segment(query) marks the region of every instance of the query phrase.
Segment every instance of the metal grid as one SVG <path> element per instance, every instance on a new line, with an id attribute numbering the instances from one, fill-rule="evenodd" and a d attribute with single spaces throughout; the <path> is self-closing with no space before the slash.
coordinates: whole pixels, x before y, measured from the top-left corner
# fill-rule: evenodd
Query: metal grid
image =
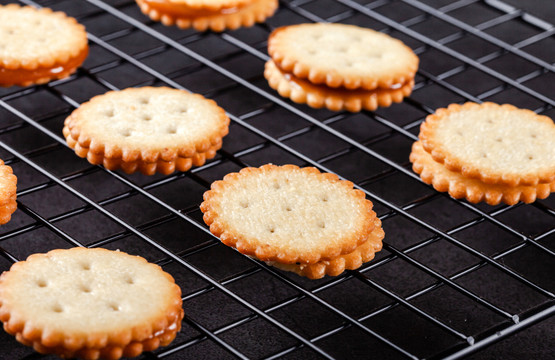
<path id="1" fill-rule="evenodd" d="M 467 100 L 506 102 L 554 117 L 554 26 L 498 0 L 318 0 L 281 1 L 277 14 L 256 27 L 218 34 L 168 28 L 145 18 L 132 0 L 46 0 L 26 3 L 65 11 L 87 27 L 92 52 L 83 67 L 71 78 L 36 87 L 0 89 L 0 155 L 18 176 L 18 209 L 10 223 L 0 228 L 0 272 L 32 253 L 74 246 L 104 247 L 141 255 L 170 271 L 182 289 L 186 314 L 182 331 L 170 346 L 145 355 L 140 359 L 229 358 L 414 358 L 502 358 L 515 353 L 512 334 L 539 358 L 548 358 L 554 340 L 555 292 L 555 197 L 529 205 L 501 206 L 474 205 L 455 200 L 424 185 L 410 169 L 408 154 L 424 117 L 438 107 Z M 338 277 L 312 281 L 269 267 L 223 246 L 207 230 L 198 207 L 211 182 L 245 166 L 258 166 L 268 162 L 315 166 L 353 181 L 373 201 L 386 233 L 384 248 L 372 262 Z M 187 89 L 214 99 L 227 110 L 233 122 L 216 159 L 189 172 L 162 176 L 127 175 L 91 165 L 74 155 L 60 135 L 64 118 L 80 103 L 108 90 L 143 85 L 163 85 Z M 370 113 L 334 113 L 293 104 L 270 89 L 261 75 L 266 55 L 266 39 L 271 30 L 282 25 L 313 21 L 347 22 L 386 32 L 409 44 L 422 59 L 413 95 L 402 103 Z M 43 359 L 0 330 L 0 359 Z"/>

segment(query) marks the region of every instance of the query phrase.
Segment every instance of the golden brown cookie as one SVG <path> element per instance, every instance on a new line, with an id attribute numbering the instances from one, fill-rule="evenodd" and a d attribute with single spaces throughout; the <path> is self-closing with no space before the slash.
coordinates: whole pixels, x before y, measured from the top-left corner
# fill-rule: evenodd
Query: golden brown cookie
<path id="1" fill-rule="evenodd" d="M 67 250 L 54 250 L 47 253 L 30 255 L 27 260 L 16 263 L 0 276 L 0 319 L 4 324 L 4 329 L 22 343 L 42 353 L 51 353 L 66 358 L 99 359 L 118 359 L 123 356 L 132 357 L 168 344 L 173 340 L 180 329 L 183 316 L 181 292 L 171 276 L 156 265 L 149 263 L 143 258 L 116 251 L 101 249 L 72 248 Z"/>
<path id="2" fill-rule="evenodd" d="M 435 161 L 441 163 L 449 170 L 461 173 L 465 178 L 478 179 L 485 184 L 504 184 L 510 186 L 548 184 L 555 181 L 555 125 L 551 119 L 528 110 L 520 109 L 508 104 L 502 105 L 491 103 L 465 103 L 464 105 L 452 104 L 446 108 L 438 109 L 435 113 L 428 116 L 422 125 L 419 137 L 423 147 L 432 156 Z"/>
<path id="3" fill-rule="evenodd" d="M 17 185 L 17 177 L 14 175 L 11 167 L 4 164 L 4 162 L 0 159 L 0 225 L 7 223 L 11 220 L 11 215 L 16 211 L 17 207 L 16 197 Z"/>
<path id="4" fill-rule="evenodd" d="M 357 26 L 333 23 L 312 23 L 286 26 L 274 30 L 268 40 L 268 51 L 271 58 L 266 64 L 264 75 L 270 86 L 282 95 L 298 103 L 305 103 L 314 108 L 325 107 L 333 111 L 347 110 L 356 113 L 362 109 L 369 110 L 389 106 L 394 102 L 400 102 L 412 92 L 415 74 L 418 67 L 419 59 L 412 51 L 400 41 L 385 34 Z"/>
<path id="5" fill-rule="evenodd" d="M 271 88 L 276 89 L 281 96 L 286 97 L 297 103 L 305 103 L 314 108 L 320 108 L 325 107 L 330 110 L 335 111 L 346 110 L 352 112 L 357 112 L 363 109 L 372 111 L 380 107 L 388 107 L 394 102 L 398 103 L 411 94 L 414 84 L 414 80 L 395 89 L 380 89 L 368 90 L 362 89 L 348 90 L 344 88 L 330 88 L 324 85 L 315 85 L 306 80 L 294 77 L 291 74 L 282 72 L 271 59 L 265 65 L 265 70 L 264 75 L 268 82 Z"/>
<path id="6" fill-rule="evenodd" d="M 375 226 L 376 215 L 372 210 L 372 202 L 366 199 L 362 191 L 354 189 L 351 182 L 339 179 L 335 174 L 321 173 L 315 168 L 302 168 L 292 165 L 279 166 L 268 164 L 258 168 L 244 168 L 240 172 L 226 175 L 223 180 L 214 182 L 209 190 L 204 195 L 204 201 L 201 205 L 204 220 L 214 235 L 218 236 L 223 243 L 236 249 L 243 254 L 254 256 L 261 260 L 286 264 L 308 265 L 326 261 L 332 261 L 341 256 L 355 252 L 357 248 L 367 242 Z M 366 252 L 364 256 L 368 257 L 369 249 L 360 248 Z"/>
<path id="7" fill-rule="evenodd" d="M 87 35 L 84 27 L 78 23 L 74 18 L 68 17 L 62 12 L 54 12 L 49 8 L 36 9 L 29 6 L 21 7 L 15 4 L 0 6 L 0 86 L 10 86 L 14 85 L 25 86 L 33 84 L 42 84 L 54 79 L 59 79 L 69 76 L 82 64 L 88 54 L 88 48 Z"/>
<path id="8" fill-rule="evenodd" d="M 184 29 L 192 27 L 199 31 L 204 31 L 208 29 L 219 32 L 229 29 L 232 30 L 241 27 L 250 27 L 256 22 L 262 22 L 268 17 L 272 16 L 278 7 L 278 0 L 224 0 L 220 1 L 212 0 L 136 0 L 142 12 L 150 17 L 153 21 L 160 21 L 167 26 L 176 25 L 180 28 Z"/>
<path id="9" fill-rule="evenodd" d="M 442 164 L 435 161 L 430 154 L 424 150 L 420 141 L 418 141 L 413 144 L 410 160 L 413 164 L 413 170 L 418 173 L 424 182 L 432 185 L 437 191 L 444 192 L 448 192 L 453 198 L 466 198 L 469 202 L 476 203 L 484 201 L 490 205 L 496 205 L 503 202 L 509 205 L 513 205 L 521 201 L 525 203 L 531 203 L 538 199 L 543 199 L 548 197 L 551 192 L 555 192 L 555 181 L 547 184 L 541 184 L 528 186 L 524 185 L 511 186 L 503 184 L 488 184 L 483 182 L 478 179 L 467 178 L 459 172 L 454 172 L 449 170 Z"/>
<path id="10" fill-rule="evenodd" d="M 314 84 L 323 84 L 332 88 L 342 87 L 349 90 L 358 89 L 373 90 L 377 88 L 388 89 L 397 88 L 412 81 L 418 67 L 419 59 L 411 50 L 399 40 L 373 30 L 352 25 L 333 23 L 313 23 L 285 26 L 272 31 L 268 41 L 268 52 L 277 67 L 286 73 L 290 73 L 299 79 L 306 79 Z"/>
<path id="11" fill-rule="evenodd" d="M 339 256 L 331 260 L 318 262 L 313 264 L 284 264 L 277 262 L 267 262 L 267 264 L 278 268 L 282 270 L 293 272 L 311 279 L 319 279 L 326 275 L 335 276 L 339 275 L 346 270 L 352 270 L 357 269 L 364 263 L 371 261 L 374 257 L 376 252 L 382 250 L 382 241 L 385 235 L 381 225 L 381 221 L 377 218 L 374 219 L 374 227 L 367 240 L 356 248 L 353 252 Z"/>
<path id="12" fill-rule="evenodd" d="M 102 164 L 110 170 L 121 168 L 128 173 L 139 171 L 150 176 L 156 172 L 167 174 L 176 171 L 188 171 L 192 165 L 200 166 L 208 159 L 213 158 L 222 144 L 222 139 L 228 132 L 229 119 L 224 110 L 213 101 L 199 95 L 165 87 L 142 87 L 109 92 L 95 97 L 83 104 L 66 119 L 63 132 L 69 146 L 74 149 L 78 156 L 85 157 L 93 164 Z"/>

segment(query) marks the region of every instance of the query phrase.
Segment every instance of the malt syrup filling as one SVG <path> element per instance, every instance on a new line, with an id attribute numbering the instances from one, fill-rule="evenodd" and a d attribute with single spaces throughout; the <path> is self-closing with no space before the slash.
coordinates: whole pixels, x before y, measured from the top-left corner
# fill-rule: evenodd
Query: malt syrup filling
<path id="1" fill-rule="evenodd" d="M 5 87 L 14 85 L 25 86 L 36 83 L 44 83 L 53 79 L 57 79 L 65 77 L 74 72 L 85 60 L 88 54 L 88 47 L 85 47 L 78 55 L 70 59 L 64 63 L 56 63 L 50 67 L 39 67 L 32 70 L 21 68 L 13 69 L 7 69 L 0 66 L 0 86 L 5 86 Z"/>

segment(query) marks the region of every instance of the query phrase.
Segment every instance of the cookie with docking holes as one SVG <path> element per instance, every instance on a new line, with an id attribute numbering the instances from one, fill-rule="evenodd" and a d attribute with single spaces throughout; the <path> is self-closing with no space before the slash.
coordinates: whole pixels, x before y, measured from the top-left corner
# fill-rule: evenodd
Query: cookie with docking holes
<path id="1" fill-rule="evenodd" d="M 374 110 L 378 107 L 390 106 L 394 102 L 399 102 L 411 94 L 419 60 L 412 50 L 400 41 L 380 32 L 352 25 L 333 23 L 312 23 L 286 26 L 274 30 L 268 40 L 268 52 L 271 58 L 266 64 L 264 74 L 270 86 L 282 95 L 298 103 L 305 103 L 314 108 L 325 107 L 333 111 L 345 110 L 355 112 L 362 110 Z"/>
<path id="2" fill-rule="evenodd" d="M 72 248 L 53 250 L 44 254 L 33 254 L 25 260 L 13 264 L 10 270 L 0 275 L 0 318 L 6 331 L 24 345 L 31 346 L 39 353 L 54 354 L 64 358 L 79 358 L 89 360 L 103 359 L 114 360 L 124 357 L 133 357 L 169 344 L 180 330 L 184 313 L 182 307 L 181 291 L 170 274 L 139 256 L 132 256 L 123 252 L 103 249 Z"/>
<path id="3" fill-rule="evenodd" d="M 203 218 L 213 234 L 219 237 L 222 242 L 244 254 L 255 257 L 276 267 L 314 279 L 329 275 L 337 276 L 347 269 L 355 269 L 373 258 L 375 252 L 381 250 L 384 233 L 374 211 L 372 202 L 366 199 L 364 192 L 353 188 L 353 183 L 339 178 L 335 174 L 323 173 L 312 167 L 300 168 L 293 165 L 279 166 L 268 164 L 258 168 L 244 168 L 238 173 L 232 173 L 213 183 L 210 190 L 205 192 L 201 210 L 204 214 Z"/>
<path id="4" fill-rule="evenodd" d="M 109 92 L 95 97 L 80 106 L 65 121 L 63 133 L 69 146 L 81 157 L 86 158 L 91 164 L 102 164 L 109 170 L 122 169 L 129 174 L 138 171 L 149 176 L 157 172 L 167 174 L 177 171 L 187 171 L 193 166 L 202 166 L 206 160 L 214 157 L 222 145 L 222 139 L 228 132 L 229 119 L 224 110 L 213 101 L 198 94 L 192 94 L 185 91 L 166 87 L 141 87 Z"/>
<path id="5" fill-rule="evenodd" d="M 452 104 L 429 115 L 421 126 L 419 140 L 413 146 L 410 158 L 415 172 L 419 173 L 424 182 L 433 185 L 436 190 L 448 193 L 455 198 L 464 198 L 473 203 L 485 201 L 492 206 L 502 202 L 512 205 L 520 201 L 528 203 L 545 198 L 555 191 L 555 124 L 549 117 L 536 114 L 531 110 L 520 109 L 508 104 L 500 105 L 492 103 L 475 104 L 470 102 L 462 105 Z"/>

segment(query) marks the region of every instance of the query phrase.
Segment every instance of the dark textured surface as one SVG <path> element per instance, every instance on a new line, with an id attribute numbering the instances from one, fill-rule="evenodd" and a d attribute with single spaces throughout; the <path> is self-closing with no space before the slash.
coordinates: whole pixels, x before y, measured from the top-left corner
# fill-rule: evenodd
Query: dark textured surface
<path id="1" fill-rule="evenodd" d="M 41 5 L 64 11 L 84 24 L 91 35 L 91 53 L 81 69 L 70 78 L 41 86 L 0 88 L 0 157 L 11 166 L 18 177 L 18 209 L 11 222 L 0 228 L 0 271 L 8 270 L 14 259 L 24 260 L 29 254 L 78 245 L 123 250 L 157 263 L 174 276 L 183 291 L 185 315 L 182 331 L 170 346 L 142 356 L 138 359 L 226 359 L 241 355 L 248 358 L 319 359 L 327 355 L 337 359 L 386 359 L 463 357 L 462 351 L 473 352 L 470 359 L 553 359 L 555 307 L 555 196 L 529 205 L 504 206 L 471 205 L 435 191 L 411 172 L 408 156 L 421 121 L 437 107 L 470 100 L 507 102 L 553 116 L 553 69 L 555 45 L 552 32 L 522 12 L 507 13 L 501 2 L 440 0 L 280 1 L 280 10 L 263 24 L 222 34 L 165 27 L 143 16 L 133 0 L 40 0 Z M 320 166 L 354 182 L 369 194 L 386 232 L 385 248 L 359 270 L 314 281 L 269 268 L 224 246 L 207 232 L 198 207 L 210 183 L 245 166 L 257 166 L 267 163 Z M 61 132 L 64 119 L 79 104 L 110 89 L 146 85 L 180 86 L 215 100 L 233 116 L 230 132 L 216 158 L 188 173 L 148 176 L 108 172 L 79 158 L 64 145 Z M 293 103 L 272 91 L 262 76 L 268 34 L 278 26 L 318 20 L 355 24 L 390 33 L 414 49 L 421 61 L 413 95 L 401 104 L 358 114 L 328 112 Z M 34 353 L 0 329 L 0 359 L 54 359 Z M 505 1 L 549 22 L 553 17 L 552 1 Z M 113 48 L 130 56 L 123 59 Z M 108 12 L 96 4 L 109 4 Z M 516 317 L 527 326 L 513 322 Z"/>

